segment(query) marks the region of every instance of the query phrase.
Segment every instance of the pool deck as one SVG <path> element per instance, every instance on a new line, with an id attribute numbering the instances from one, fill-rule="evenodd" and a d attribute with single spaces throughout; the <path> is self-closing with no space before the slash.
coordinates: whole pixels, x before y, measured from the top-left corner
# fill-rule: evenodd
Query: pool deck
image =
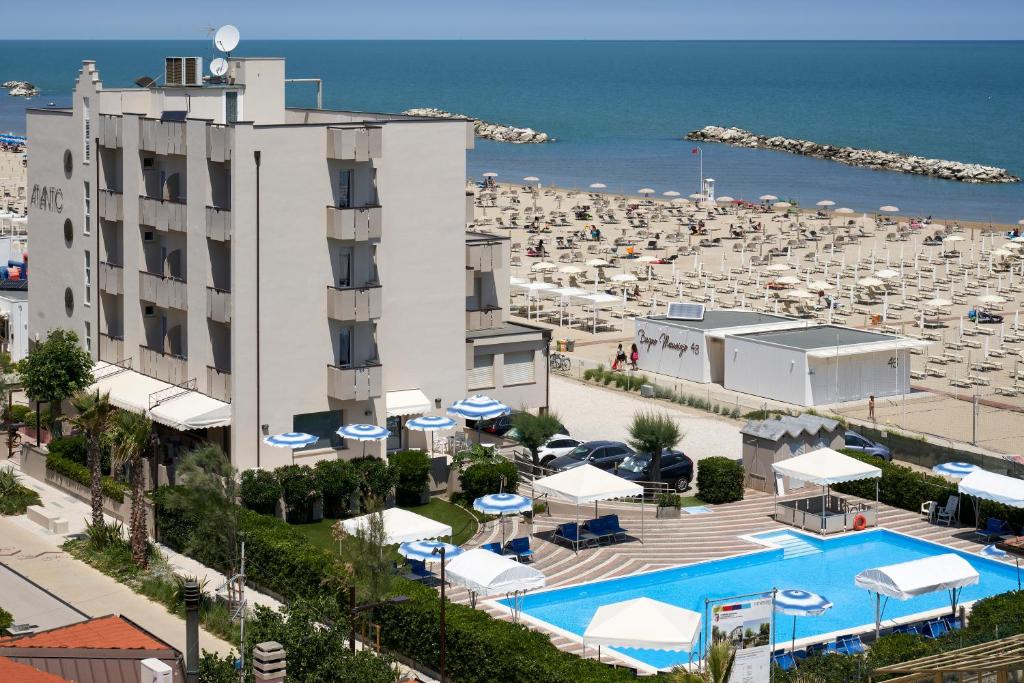
<path id="1" fill-rule="evenodd" d="M 776 529 L 796 530 L 771 519 L 775 498 L 767 494 L 747 490 L 747 497 L 741 502 L 708 507 L 711 513 L 692 515 L 683 512 L 680 519 L 655 519 L 655 506 L 645 506 L 645 543 L 639 542 L 640 516 L 637 505 L 617 503 L 600 504 L 599 514 L 617 513 L 623 526 L 637 539 L 573 552 L 569 547 L 546 540 L 559 523 L 576 520 L 575 507 L 554 503 L 550 515 L 537 515 L 532 528 L 506 520 L 506 538 L 531 533 L 531 546 L 535 551 L 533 566 L 545 574 L 549 589 L 728 557 L 764 548 L 739 536 Z M 949 527 L 932 524 L 919 514 L 879 504 L 880 527 L 969 552 L 978 552 L 985 544 L 973 536 L 971 527 Z M 584 655 L 580 641 L 531 623 L 531 628 L 548 634 L 558 648 L 577 655 Z M 483 526 L 466 548 L 501 539 L 501 529 L 494 522 Z M 479 599 L 477 606 L 496 618 L 512 619 L 506 610 Z M 452 586 L 447 595 L 455 602 L 469 604 L 469 592 Z M 617 660 L 611 652 L 604 650 L 601 661 L 633 667 L 629 662 Z M 580 508 L 581 521 L 593 515 L 593 507 Z M 804 493 L 778 498 L 782 500 L 803 497 Z M 596 657 L 595 648 L 587 648 L 586 656 Z"/>

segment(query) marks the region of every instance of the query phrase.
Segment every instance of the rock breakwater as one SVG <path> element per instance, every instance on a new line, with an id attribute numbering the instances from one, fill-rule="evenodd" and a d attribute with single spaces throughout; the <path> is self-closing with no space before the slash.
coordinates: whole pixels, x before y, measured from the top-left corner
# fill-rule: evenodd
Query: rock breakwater
<path id="1" fill-rule="evenodd" d="M 407 110 L 401 113 L 411 116 L 435 118 L 463 118 L 472 119 L 476 136 L 485 139 L 516 144 L 534 144 L 550 142 L 555 140 L 545 133 L 536 131 L 531 128 L 523 128 L 488 122 L 479 119 L 434 108 L 415 108 Z"/>
<path id="2" fill-rule="evenodd" d="M 930 158 L 893 152 L 834 146 L 805 140 L 759 135 L 736 127 L 707 126 L 685 134 L 685 140 L 715 142 L 742 147 L 774 150 L 829 160 L 850 165 L 932 177 L 968 183 L 1020 183 L 1020 178 L 1012 174 L 1006 169 L 978 164 Z"/>
<path id="3" fill-rule="evenodd" d="M 9 95 L 14 96 L 26 97 L 26 98 L 35 96 L 39 94 L 39 90 L 32 84 L 26 81 L 9 80 L 0 84 L 0 87 L 7 89 Z"/>

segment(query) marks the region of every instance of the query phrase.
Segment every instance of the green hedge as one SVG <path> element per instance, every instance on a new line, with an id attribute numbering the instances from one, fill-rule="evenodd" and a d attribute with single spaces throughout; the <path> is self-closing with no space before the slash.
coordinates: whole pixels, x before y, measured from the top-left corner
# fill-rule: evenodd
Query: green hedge
<path id="1" fill-rule="evenodd" d="M 390 463 L 395 472 L 395 492 L 397 504 L 401 506 L 413 506 L 422 504 L 422 495 L 427 486 L 430 470 L 430 460 L 426 453 L 419 451 L 402 451 L 390 455 Z"/>
<path id="2" fill-rule="evenodd" d="M 47 457 L 46 466 L 47 470 L 52 471 L 68 478 L 88 488 L 91 487 L 91 476 L 89 468 L 85 466 L 51 452 Z M 130 487 L 115 480 L 109 476 L 102 476 L 102 492 L 104 496 L 119 503 L 123 503 Z"/>
<path id="3" fill-rule="evenodd" d="M 13 625 L 13 615 L 2 608 L 0 608 L 0 632 L 1 632 Z"/>
<path id="4" fill-rule="evenodd" d="M 303 523 L 311 521 L 314 504 L 320 496 L 314 471 L 311 467 L 303 465 L 285 465 L 274 470 L 274 474 L 280 484 L 287 511 L 288 520 L 292 522 Z"/>
<path id="5" fill-rule="evenodd" d="M 323 497 L 325 518 L 340 518 L 349 512 L 351 495 L 356 491 L 359 485 L 359 474 L 353 465 L 347 461 L 334 459 L 320 461 L 315 464 L 314 469 L 318 487 Z"/>
<path id="6" fill-rule="evenodd" d="M 477 462 L 469 466 L 459 475 L 462 491 L 459 495 L 459 499 L 471 506 L 475 499 L 485 495 L 497 493 L 501 490 L 510 493 L 516 493 L 518 488 L 518 469 L 514 463 L 503 458 L 496 458 L 489 460 Z"/>
<path id="7" fill-rule="evenodd" d="M 282 487 L 274 473 L 266 470 L 254 470 L 245 470 L 241 476 L 239 491 L 239 496 L 244 506 L 251 510 L 264 514 L 273 515 L 278 501 L 282 494 Z"/>
<path id="8" fill-rule="evenodd" d="M 697 476 L 698 497 L 706 503 L 715 504 L 733 502 L 742 500 L 744 495 L 744 480 L 745 476 L 742 462 L 722 457 L 710 457 L 699 461 Z"/>

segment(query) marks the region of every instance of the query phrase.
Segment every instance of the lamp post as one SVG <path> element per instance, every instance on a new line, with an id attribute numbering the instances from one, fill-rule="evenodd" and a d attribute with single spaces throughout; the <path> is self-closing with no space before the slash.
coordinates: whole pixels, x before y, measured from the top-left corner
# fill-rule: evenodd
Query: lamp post
<path id="1" fill-rule="evenodd" d="M 355 652 L 356 631 L 355 620 L 356 615 L 363 612 L 370 611 L 378 607 L 393 604 L 399 604 L 407 602 L 409 598 L 403 595 L 394 596 L 384 601 L 359 605 L 356 604 L 356 590 L 354 585 L 349 587 L 349 617 L 350 625 L 349 644 L 350 652 L 354 654 Z"/>
<path id="2" fill-rule="evenodd" d="M 440 683 L 445 683 L 446 626 L 445 621 L 445 547 L 442 545 L 436 547 L 432 550 L 432 554 L 440 555 L 441 568 L 440 581 L 440 654 L 439 665 Z"/>

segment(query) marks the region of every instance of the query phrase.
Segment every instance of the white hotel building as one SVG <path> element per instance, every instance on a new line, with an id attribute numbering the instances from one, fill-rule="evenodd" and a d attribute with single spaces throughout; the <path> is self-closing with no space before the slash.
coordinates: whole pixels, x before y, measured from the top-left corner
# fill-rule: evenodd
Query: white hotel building
<path id="1" fill-rule="evenodd" d="M 97 385 L 119 406 L 148 413 L 160 425 L 166 463 L 182 448 L 204 439 L 224 445 L 237 468 L 270 468 L 292 462 L 292 452 L 263 445 L 264 434 L 303 430 L 323 437 L 318 444 L 295 453 L 297 463 L 362 454 L 363 447 L 331 436 L 342 423 L 373 423 L 390 427 L 394 436 L 385 444 L 369 444 L 367 453 L 425 444 L 423 435 L 402 429 L 402 419 L 422 414 L 443 414 L 447 406 L 470 393 L 486 393 L 515 407 L 541 408 L 546 404 L 548 332 L 506 322 L 508 241 L 498 236 L 467 233 L 466 152 L 474 143 L 470 122 L 285 107 L 285 61 L 281 58 L 233 58 L 222 82 L 203 82 L 200 63 L 181 61 L 168 67 L 161 86 L 105 89 L 95 63 L 85 60 L 75 82 L 72 108 L 29 110 L 29 218 L 32 247 L 29 336 L 35 342 L 57 327 L 75 330 L 97 362 Z"/>

